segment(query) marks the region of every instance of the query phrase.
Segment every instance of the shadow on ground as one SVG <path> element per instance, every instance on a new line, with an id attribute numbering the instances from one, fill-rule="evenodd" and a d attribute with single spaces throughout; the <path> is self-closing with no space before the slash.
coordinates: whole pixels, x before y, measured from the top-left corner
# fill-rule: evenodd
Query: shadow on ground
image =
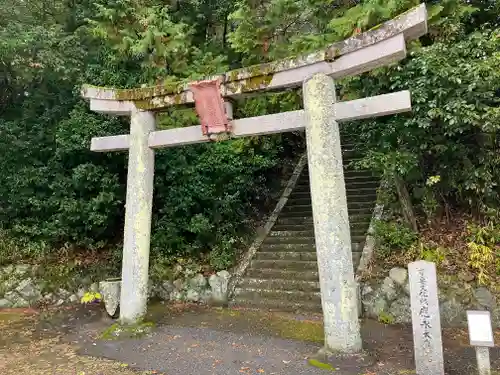
<path id="1" fill-rule="evenodd" d="M 181 305 L 151 305 L 147 320 L 156 323 L 152 332 L 140 338 L 111 340 L 101 338 L 101 334 L 114 322 L 98 307 L 46 312 L 17 319 L 15 315 L 10 317 L 8 329 L 3 329 L 0 338 L 0 359 L 0 374 L 18 374 L 24 362 L 29 364 L 30 374 L 76 374 L 80 375 L 101 374 L 179 374 L 188 375 L 221 374 L 272 374 L 279 375 L 324 374 L 333 370 L 311 366 L 307 359 L 321 347 L 323 336 L 321 316 L 315 315 L 303 316 L 272 312 L 222 309 Z M 411 327 L 387 326 L 374 321 L 367 320 L 362 322 L 362 331 L 364 346 L 376 361 L 368 368 L 346 371 L 339 369 L 336 373 L 346 375 L 393 375 L 414 374 Z M 470 375 L 476 373 L 474 351 L 469 347 L 466 331 L 459 329 L 445 329 L 443 338 L 445 350 L 446 373 L 450 375 Z M 497 346 L 491 351 L 492 367 L 500 371 L 500 350 Z M 35 353 L 41 342 L 46 351 L 38 356 Z M 44 371 L 40 372 L 40 364 L 48 364 Z M 9 363 L 9 357 L 13 359 L 12 350 L 16 355 L 16 360 Z"/>

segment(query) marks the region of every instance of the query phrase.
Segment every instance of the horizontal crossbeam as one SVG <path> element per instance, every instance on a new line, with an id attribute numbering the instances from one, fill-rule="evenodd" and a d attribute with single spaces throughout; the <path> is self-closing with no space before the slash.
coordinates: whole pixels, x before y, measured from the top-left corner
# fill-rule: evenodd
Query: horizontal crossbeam
<path id="1" fill-rule="evenodd" d="M 327 48 L 311 54 L 231 71 L 207 79 L 219 78 L 221 82 L 221 93 L 224 98 L 235 98 L 257 92 L 282 89 L 300 86 L 304 80 L 313 74 L 321 72 L 336 78 L 359 74 L 404 58 L 406 54 L 405 41 L 413 40 L 427 33 L 427 14 L 425 4 L 421 4 L 410 11 L 371 30 L 334 44 Z M 180 104 L 193 103 L 193 96 L 187 84 L 174 87 L 159 86 L 135 89 L 113 89 L 89 86 L 83 86 L 82 95 L 92 101 L 134 101 L 138 108 L 146 110 L 160 110 L 171 106 Z M 111 105 L 109 109 L 101 112 L 121 114 L 122 108 L 117 109 Z M 103 103 L 99 103 L 96 107 L 104 109 Z"/>
<path id="2" fill-rule="evenodd" d="M 349 101 L 336 103 L 334 109 L 338 121 L 348 121 L 388 115 L 411 111 L 411 100 L 409 91 L 398 92 Z M 231 135 L 234 138 L 303 130 L 306 123 L 305 110 L 298 110 L 274 114 L 240 119 L 232 121 L 233 131 Z M 165 148 L 190 144 L 208 142 L 208 138 L 202 134 L 201 125 L 152 132 L 149 136 L 149 148 Z M 119 136 L 97 137 L 92 139 L 91 146 L 91 151 L 104 152 L 125 150 L 129 149 L 129 135 L 117 135 Z"/>

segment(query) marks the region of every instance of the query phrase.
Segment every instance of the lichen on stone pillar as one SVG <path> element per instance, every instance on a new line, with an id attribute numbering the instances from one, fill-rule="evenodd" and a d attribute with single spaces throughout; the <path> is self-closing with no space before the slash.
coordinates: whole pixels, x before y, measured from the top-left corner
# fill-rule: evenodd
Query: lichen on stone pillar
<path id="1" fill-rule="evenodd" d="M 155 113 L 146 111 L 134 110 L 131 113 L 130 142 L 128 167 L 125 218 L 123 257 L 122 268 L 122 283 L 120 301 L 120 323 L 125 324 L 133 324 L 143 319 L 147 311 L 148 288 L 148 275 L 151 229 L 153 187 L 154 167 L 154 152 L 148 145 L 149 133 L 155 130 Z"/>
<path id="2" fill-rule="evenodd" d="M 335 86 L 331 78 L 323 74 L 315 74 L 303 84 L 304 106 L 307 118 L 306 131 L 307 148 L 314 227 L 324 322 L 326 352 L 357 353 L 362 349 L 357 309 L 357 298 L 353 267 L 349 221 L 343 167 L 339 127 L 335 119 L 334 105 L 336 101 Z"/>

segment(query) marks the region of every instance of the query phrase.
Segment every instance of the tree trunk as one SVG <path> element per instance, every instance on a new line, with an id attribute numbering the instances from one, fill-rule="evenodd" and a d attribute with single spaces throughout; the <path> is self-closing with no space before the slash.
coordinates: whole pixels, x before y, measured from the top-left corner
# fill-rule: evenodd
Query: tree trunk
<path id="1" fill-rule="evenodd" d="M 414 231 L 418 231 L 418 227 L 416 218 L 410 196 L 405 183 L 397 174 L 394 178 L 395 183 L 404 218 L 408 226 L 414 230 Z"/>
<path id="2" fill-rule="evenodd" d="M 224 24 L 222 40 L 222 44 L 223 50 L 226 46 L 226 41 L 228 29 L 228 15 L 230 14 L 227 14 L 224 19 Z"/>

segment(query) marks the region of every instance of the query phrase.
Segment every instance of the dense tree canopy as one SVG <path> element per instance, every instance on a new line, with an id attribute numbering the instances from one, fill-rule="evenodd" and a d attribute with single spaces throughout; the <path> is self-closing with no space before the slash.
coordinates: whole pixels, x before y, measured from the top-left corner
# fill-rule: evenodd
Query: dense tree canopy
<path id="1" fill-rule="evenodd" d="M 121 241 L 126 167 L 126 154 L 94 154 L 87 149 L 92 136 L 126 133 L 128 125 L 124 120 L 91 113 L 78 94 L 82 83 L 120 87 L 129 87 L 191 80 L 228 69 L 308 51 L 365 30 L 418 4 L 413 0 L 334 0 L 173 0 L 169 2 L 154 0 L 118 0 L 108 1 L 64 0 L 11 2 L 0 0 L 0 175 L 0 237 L 16 237 L 26 254 L 66 246 L 103 247 Z M 369 153 L 364 163 L 387 175 L 396 174 L 409 188 L 414 204 L 426 208 L 425 203 L 479 209 L 498 207 L 498 176 L 499 74 L 498 0 L 480 1 L 445 0 L 428 2 L 432 33 L 412 45 L 410 57 L 401 64 L 337 83 L 343 98 L 350 98 L 410 88 L 413 94 L 414 114 L 346 125 L 345 132 L 362 133 Z M 210 252 L 212 265 L 218 269 L 230 263 L 249 221 L 268 200 L 285 162 L 303 151 L 302 136 L 292 134 L 158 151 L 156 166 L 153 251 L 169 258 Z M 248 116 L 300 108 L 300 89 L 248 99 L 237 104 L 237 115 Z M 160 127 L 177 127 L 197 123 L 193 109 L 175 108 L 160 117 Z M 439 176 L 439 184 L 425 184 L 432 177 Z M 0 246 L 4 257 L 9 248 Z"/>

